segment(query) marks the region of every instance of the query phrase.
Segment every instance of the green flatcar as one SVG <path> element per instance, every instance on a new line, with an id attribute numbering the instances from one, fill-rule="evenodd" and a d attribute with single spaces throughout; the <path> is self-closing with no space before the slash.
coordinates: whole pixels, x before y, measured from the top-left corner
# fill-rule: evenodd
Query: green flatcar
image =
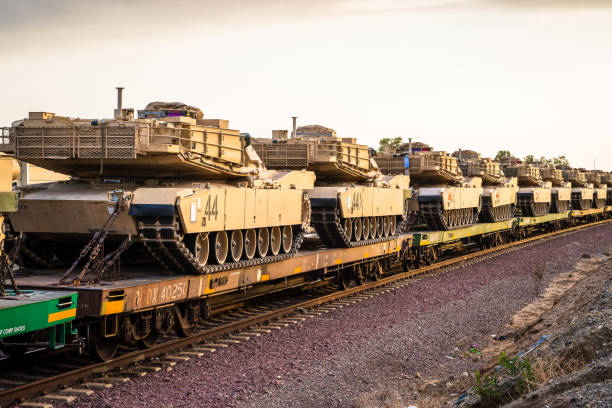
<path id="1" fill-rule="evenodd" d="M 76 333 L 72 326 L 72 321 L 76 318 L 77 292 L 60 291 L 22 290 L 20 292 L 8 291 L 0 297 L 0 349 L 10 355 L 23 353 L 32 347 L 37 348 L 45 347 L 51 349 L 58 349 L 68 344 Z"/>

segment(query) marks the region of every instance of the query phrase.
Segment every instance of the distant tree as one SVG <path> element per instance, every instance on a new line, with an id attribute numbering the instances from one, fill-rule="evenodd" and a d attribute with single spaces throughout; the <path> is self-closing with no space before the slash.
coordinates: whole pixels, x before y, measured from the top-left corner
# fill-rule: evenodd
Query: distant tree
<path id="1" fill-rule="evenodd" d="M 559 155 L 561 156 L 555 157 L 552 160 L 552 161 L 555 166 L 560 166 L 564 167 L 569 166 L 569 162 L 567 158 L 563 155 Z"/>
<path id="2" fill-rule="evenodd" d="M 534 156 L 532 155 L 527 155 L 524 160 L 524 161 L 529 163 L 530 162 L 534 162 L 535 160 Z"/>
<path id="3" fill-rule="evenodd" d="M 379 146 L 379 151 L 384 151 L 385 147 L 389 146 L 390 147 L 400 147 L 403 142 L 402 138 L 400 137 L 396 137 L 394 138 L 384 138 L 380 139 Z"/>
<path id="4" fill-rule="evenodd" d="M 511 156 L 511 155 L 510 151 L 506 150 L 499 150 L 495 157 L 495 160 L 500 160 L 504 157 L 509 156 L 507 157 Z"/>

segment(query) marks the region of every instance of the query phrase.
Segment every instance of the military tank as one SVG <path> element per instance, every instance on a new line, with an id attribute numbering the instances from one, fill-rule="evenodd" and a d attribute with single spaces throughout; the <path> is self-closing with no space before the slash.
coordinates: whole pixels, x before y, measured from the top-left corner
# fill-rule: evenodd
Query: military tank
<path id="1" fill-rule="evenodd" d="M 543 182 L 550 182 L 552 186 L 551 193 L 551 202 L 550 213 L 559 213 L 569 211 L 571 208 L 571 183 L 564 181 L 562 171 L 547 163 L 540 164 L 540 172 Z"/>
<path id="2" fill-rule="evenodd" d="M 482 158 L 477 152 L 470 150 L 458 150 L 451 155 L 459 160 L 459 166 L 463 174 L 469 177 L 479 177 L 482 181 L 483 189 L 481 210 L 478 217 L 479 222 L 497 222 L 507 220 L 513 218 L 515 213 L 517 198 L 518 186 L 516 177 L 506 177 L 502 171 L 499 162 L 494 161 L 489 158 Z"/>
<path id="3" fill-rule="evenodd" d="M 549 213 L 551 207 L 552 197 L 552 183 L 543 181 L 540 173 L 540 169 L 535 164 L 525 163 L 513 157 L 504 157 L 501 161 L 503 172 L 508 177 L 516 177 L 518 182 L 518 208 L 523 217 L 532 217 L 545 215 Z"/>
<path id="4" fill-rule="evenodd" d="M 12 157 L 0 155 L 0 297 L 5 293 L 6 284 L 11 285 L 16 289 L 16 286 L 12 272 L 12 260 L 8 252 L 5 248 L 6 228 L 4 220 L 4 216 L 17 210 L 17 193 L 12 190 L 12 183 L 19 175 L 19 169 Z"/>
<path id="5" fill-rule="evenodd" d="M 594 193 L 594 189 L 588 182 L 585 173 L 578 169 L 572 169 L 567 167 L 562 170 L 564 180 L 570 182 L 572 187 L 571 199 L 572 209 L 577 210 L 583 210 L 592 208 Z"/>
<path id="6" fill-rule="evenodd" d="M 31 112 L 28 118 L 14 122 L 9 130 L 9 140 L 0 149 L 14 154 L 15 158 L 57 172 L 71 176 L 71 180 L 20 187 L 20 211 L 9 215 L 11 229 L 27 236 L 27 247 L 47 263 L 70 260 L 103 242 L 111 249 L 124 250 L 135 242 L 145 247 L 148 254 L 166 268 L 178 273 L 200 274 L 233 268 L 242 265 L 253 265 L 291 256 L 301 244 L 304 226 L 308 225 L 310 211 L 305 192 L 313 187 L 315 175 L 308 171 L 271 171 L 266 168 L 245 136 L 230 128 L 227 120 L 205 119 L 200 109 L 181 103 L 153 102 L 138 112 L 138 118 L 134 119 L 134 109 L 122 109 L 122 96 L 119 88 L 118 105 L 113 119 L 91 119 L 71 118 L 44 112 Z"/>
<path id="7" fill-rule="evenodd" d="M 375 159 L 384 172 L 392 173 L 408 166 L 413 193 L 413 197 L 410 206 L 410 211 L 416 213 L 413 224 L 424 223 L 427 228 L 434 230 L 448 230 L 471 225 L 476 223 L 481 209 L 482 181 L 481 177 L 465 177 L 460 169 L 456 158 L 442 151 L 435 151 L 432 147 L 420 142 L 411 142 L 393 150 L 388 150 L 378 154 Z"/>
<path id="8" fill-rule="evenodd" d="M 602 208 L 606 205 L 607 185 L 604 183 L 602 183 L 602 178 L 601 174 L 597 171 L 589 171 L 585 171 L 587 180 L 588 183 L 592 184 L 593 188 L 593 195 L 592 208 Z"/>
<path id="9" fill-rule="evenodd" d="M 253 146 L 268 168 L 279 170 L 291 170 L 306 169 L 316 174 L 316 182 L 313 190 L 308 193 L 312 210 L 311 224 L 325 245 L 331 247 L 354 247 L 396 235 L 400 224 L 404 218 L 407 199 L 409 198 L 409 178 L 406 174 L 383 176 L 371 157 L 368 146 L 357 144 L 355 139 L 337 137 L 334 130 L 318 125 L 297 127 L 292 138 L 257 139 Z"/>

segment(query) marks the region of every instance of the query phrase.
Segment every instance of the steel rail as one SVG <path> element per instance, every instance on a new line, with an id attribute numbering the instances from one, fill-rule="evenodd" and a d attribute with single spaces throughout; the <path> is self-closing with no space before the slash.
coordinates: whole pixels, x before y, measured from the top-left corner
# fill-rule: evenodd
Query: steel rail
<path id="1" fill-rule="evenodd" d="M 106 362 L 96 363 L 25 384 L 16 386 L 0 392 L 0 404 L 8 404 L 17 400 L 33 397 L 40 393 L 52 391 L 58 387 L 68 385 L 93 375 L 124 367 L 142 360 L 185 348 L 206 340 L 212 339 L 292 314 L 299 310 L 310 308 L 402 280 L 425 275 L 438 270 L 456 266 L 466 262 L 489 258 L 493 255 L 499 255 L 544 241 L 585 229 L 595 228 L 603 224 L 610 223 L 612 219 L 607 219 L 538 235 L 498 246 L 445 260 L 413 270 L 402 272 L 368 283 L 277 309 L 251 316 L 212 328 L 201 331 L 187 337 L 173 339 L 156 345 L 150 348 L 126 353 Z"/>

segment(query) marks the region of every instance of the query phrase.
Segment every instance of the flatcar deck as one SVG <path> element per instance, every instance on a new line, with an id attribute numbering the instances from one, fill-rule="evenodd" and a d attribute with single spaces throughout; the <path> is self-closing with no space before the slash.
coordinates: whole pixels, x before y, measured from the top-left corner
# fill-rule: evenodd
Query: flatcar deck
<path id="1" fill-rule="evenodd" d="M 277 280 L 294 276 L 302 273 L 320 270 L 326 272 L 328 268 L 338 268 L 351 263 L 399 252 L 404 242 L 411 239 L 412 235 L 408 234 L 382 242 L 353 248 L 344 248 L 309 250 L 300 251 L 295 257 L 278 262 L 214 273 L 206 275 L 182 275 L 165 272 L 154 265 L 140 266 L 123 266 L 119 280 L 101 282 L 77 287 L 63 286 L 58 283 L 65 270 L 49 269 L 37 271 L 28 271 L 28 276 L 16 276 L 19 287 L 27 288 L 75 290 L 79 292 L 80 299 L 77 317 L 90 317 L 137 311 L 190 299 L 212 296 L 246 288 L 257 283 Z"/>

